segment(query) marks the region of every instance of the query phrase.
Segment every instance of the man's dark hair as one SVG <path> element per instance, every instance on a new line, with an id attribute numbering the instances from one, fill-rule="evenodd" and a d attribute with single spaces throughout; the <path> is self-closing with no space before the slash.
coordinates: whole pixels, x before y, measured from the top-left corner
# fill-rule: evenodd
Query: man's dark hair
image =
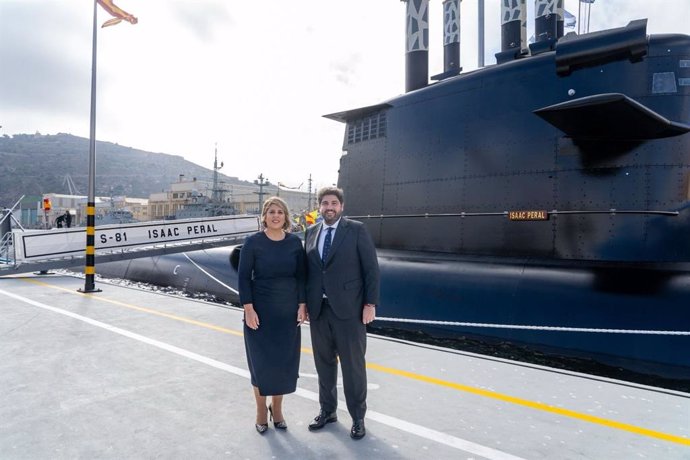
<path id="1" fill-rule="evenodd" d="M 345 203 L 344 202 L 344 197 L 343 190 L 337 187 L 331 186 L 327 186 L 329 187 L 324 187 L 319 190 L 317 194 L 318 202 L 320 204 L 324 196 L 328 195 L 332 195 L 336 196 L 341 204 Z"/>

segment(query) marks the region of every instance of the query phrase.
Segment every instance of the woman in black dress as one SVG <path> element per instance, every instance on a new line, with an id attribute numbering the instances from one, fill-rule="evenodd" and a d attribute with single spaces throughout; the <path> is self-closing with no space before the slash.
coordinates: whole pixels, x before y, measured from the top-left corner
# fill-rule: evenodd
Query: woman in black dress
<path id="1" fill-rule="evenodd" d="M 268 412 L 270 411 L 275 428 L 287 429 L 282 410 L 283 395 L 295 391 L 298 376 L 301 338 L 299 326 L 307 319 L 305 293 L 306 261 L 301 240 L 288 232 L 290 225 L 288 207 L 280 197 L 269 197 L 263 205 L 261 219 L 264 230 L 253 235 L 246 240 L 240 253 L 239 276 L 239 289 L 240 301 L 244 308 L 244 335 L 247 358 L 257 407 L 255 430 L 264 435 L 268 427 Z M 266 396 L 272 396 L 271 404 L 266 408 Z"/>

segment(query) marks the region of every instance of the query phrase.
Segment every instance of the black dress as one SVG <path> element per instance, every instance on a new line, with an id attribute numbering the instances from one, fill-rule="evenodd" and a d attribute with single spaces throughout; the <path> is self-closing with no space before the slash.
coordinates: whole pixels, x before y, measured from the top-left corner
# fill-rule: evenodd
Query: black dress
<path id="1" fill-rule="evenodd" d="M 298 377 L 301 340 L 300 329 L 297 325 L 298 303 L 305 303 L 306 258 L 301 240 L 295 235 L 287 234 L 283 240 L 273 241 L 263 232 L 259 232 L 247 239 L 241 249 L 239 269 L 239 292 L 241 304 L 252 303 L 259 319 L 259 327 L 256 331 L 244 325 L 244 336 L 248 365 L 251 376 L 251 383 L 258 388 L 261 396 L 289 394 L 295 391 Z"/>

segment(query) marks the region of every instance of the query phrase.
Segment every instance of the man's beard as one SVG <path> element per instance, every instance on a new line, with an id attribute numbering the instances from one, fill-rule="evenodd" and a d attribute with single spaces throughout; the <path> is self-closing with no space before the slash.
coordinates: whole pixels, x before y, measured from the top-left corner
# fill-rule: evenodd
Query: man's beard
<path id="1" fill-rule="evenodd" d="M 340 218 L 341 214 L 342 213 L 335 213 L 334 217 L 330 218 L 326 215 L 324 213 L 323 218 L 324 222 L 328 225 L 332 225 L 333 224 Z"/>

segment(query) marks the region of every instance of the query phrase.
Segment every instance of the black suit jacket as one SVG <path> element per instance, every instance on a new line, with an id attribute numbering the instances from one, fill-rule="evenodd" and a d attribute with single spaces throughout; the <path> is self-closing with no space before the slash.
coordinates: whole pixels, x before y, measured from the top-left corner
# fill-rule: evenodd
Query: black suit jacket
<path id="1" fill-rule="evenodd" d="M 307 286 L 307 304 L 310 318 L 317 319 L 320 314 L 324 288 L 334 314 L 339 318 L 344 319 L 361 316 L 363 304 L 379 304 L 379 285 L 380 281 L 378 261 L 374 244 L 370 234 L 362 223 L 342 217 L 339 223 L 326 262 L 322 263 L 318 248 L 318 242 L 323 223 L 316 224 L 307 229 L 305 237 L 305 247 L 307 254 L 308 269 Z"/>

